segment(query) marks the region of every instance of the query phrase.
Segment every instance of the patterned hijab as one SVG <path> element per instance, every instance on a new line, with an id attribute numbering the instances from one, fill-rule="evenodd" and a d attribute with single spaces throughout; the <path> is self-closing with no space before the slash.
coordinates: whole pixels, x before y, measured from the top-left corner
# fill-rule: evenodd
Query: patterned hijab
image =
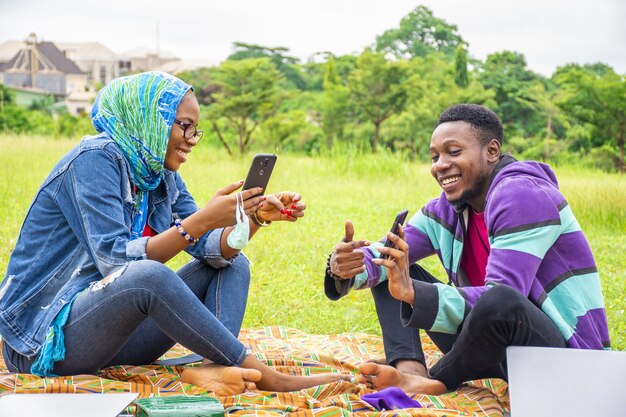
<path id="1" fill-rule="evenodd" d="M 163 72 L 147 72 L 111 80 L 98 94 L 92 110 L 92 122 L 97 132 L 106 132 L 119 145 L 131 169 L 134 184 L 137 188 L 137 198 L 133 212 L 131 232 L 131 240 L 141 237 L 147 221 L 148 194 L 158 186 L 164 175 L 164 161 L 171 128 L 175 118 L 177 108 L 183 97 L 192 87 L 177 78 Z"/>

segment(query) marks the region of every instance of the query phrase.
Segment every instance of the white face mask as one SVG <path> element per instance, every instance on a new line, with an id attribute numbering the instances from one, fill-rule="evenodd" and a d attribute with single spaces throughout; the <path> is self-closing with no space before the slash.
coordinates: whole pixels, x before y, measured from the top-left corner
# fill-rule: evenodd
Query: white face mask
<path id="1" fill-rule="evenodd" d="M 227 245 L 233 249 L 240 250 L 245 247 L 249 240 L 250 229 L 248 216 L 245 214 L 243 202 L 243 197 L 239 191 L 236 195 L 237 202 L 236 209 L 236 219 L 237 223 L 227 238 Z"/>

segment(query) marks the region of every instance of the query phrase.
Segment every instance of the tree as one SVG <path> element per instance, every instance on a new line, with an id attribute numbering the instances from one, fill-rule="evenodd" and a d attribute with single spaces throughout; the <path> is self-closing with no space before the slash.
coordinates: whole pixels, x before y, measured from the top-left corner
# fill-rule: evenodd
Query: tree
<path id="1" fill-rule="evenodd" d="M 568 124 L 556 102 L 561 91 L 553 86 L 550 87 L 539 81 L 534 81 L 524 90 L 527 94 L 523 96 L 520 95 L 517 99 L 517 101 L 545 117 L 545 138 L 548 139 L 552 138 L 555 128 L 555 122 L 564 125 Z"/>
<path id="2" fill-rule="evenodd" d="M 437 125 L 438 117 L 443 110 L 454 104 L 468 102 L 484 105 L 491 108 L 495 106 L 492 91 L 485 90 L 475 77 L 468 74 L 468 85 L 464 88 L 458 86 L 455 81 L 456 72 L 454 63 L 445 60 L 440 54 L 431 54 L 425 57 L 414 58 L 408 64 L 408 71 L 410 75 L 404 85 L 408 95 L 404 111 L 389 118 L 382 130 L 387 146 L 394 149 L 403 149 L 408 150 L 411 157 L 429 160 L 429 144 L 432 131 Z"/>
<path id="3" fill-rule="evenodd" d="M 354 103 L 361 111 L 374 125 L 374 134 L 371 144 L 373 152 L 377 152 L 379 141 L 381 124 L 392 115 L 402 110 L 406 101 L 407 93 L 404 84 L 407 75 L 405 62 L 388 62 L 382 54 L 374 53 L 368 49 L 361 54 L 357 60 L 356 68 L 350 76 L 348 84 Z"/>
<path id="4" fill-rule="evenodd" d="M 227 60 L 241 60 L 253 58 L 268 58 L 284 76 L 294 88 L 305 90 L 307 86 L 298 66 L 299 59 L 295 57 L 288 55 L 289 49 L 285 47 L 269 47 L 261 45 L 236 42 L 234 44 L 236 51 L 227 58 Z"/>
<path id="5" fill-rule="evenodd" d="M 467 54 L 463 45 L 459 44 L 455 50 L 454 60 L 455 62 L 455 82 L 457 86 L 464 88 L 468 86 L 469 82 L 467 66 Z"/>
<path id="6" fill-rule="evenodd" d="M 335 59 L 330 56 L 326 64 L 323 85 L 323 92 L 319 99 L 319 122 L 325 137 L 327 148 L 331 149 L 334 142 L 343 136 L 343 131 L 347 117 L 347 110 L 349 106 L 349 99 L 350 93 L 348 88 L 343 85 L 336 70 Z"/>
<path id="7" fill-rule="evenodd" d="M 541 76 L 527 69 L 525 57 L 520 53 L 509 51 L 505 51 L 489 55 L 479 74 L 479 79 L 485 88 L 494 91 L 497 104 L 495 110 L 506 127 L 508 136 L 520 136 L 536 134 L 544 126 L 534 109 L 523 104 L 523 99 L 530 96 L 528 89 L 536 82 L 546 82 Z"/>
<path id="8" fill-rule="evenodd" d="M 200 104 L 205 105 L 211 105 L 215 100 L 215 95 L 220 89 L 215 80 L 215 74 L 216 68 L 211 67 L 209 68 L 200 68 L 195 70 L 187 71 L 177 74 L 178 77 L 194 87 L 194 92 Z"/>
<path id="9" fill-rule="evenodd" d="M 426 55 L 433 52 L 440 52 L 451 59 L 456 47 L 465 43 L 457 30 L 457 26 L 433 16 L 433 12 L 423 6 L 418 6 L 400 21 L 399 28 L 388 30 L 376 38 L 376 51 L 394 55 L 399 58 L 408 58 Z"/>
<path id="10" fill-rule="evenodd" d="M 238 61 L 226 61 L 215 71 L 215 81 L 221 90 L 215 94 L 215 103 L 209 106 L 207 115 L 218 138 L 227 151 L 232 154 L 228 141 L 223 135 L 218 123 L 221 118 L 225 118 L 229 127 L 235 131 L 237 135 L 236 145 L 242 155 L 253 142 L 252 135 L 256 128 L 264 121 L 273 116 L 280 103 L 284 97 L 280 87 L 284 79 L 282 75 L 267 58 L 257 58 Z"/>
<path id="11" fill-rule="evenodd" d="M 578 123 L 586 123 L 592 125 L 594 129 L 594 144 L 598 147 L 607 144 L 615 144 L 619 151 L 618 169 L 622 171 L 626 170 L 625 160 L 626 120 L 626 77 L 618 74 L 609 67 L 603 64 L 598 64 L 581 66 L 574 64 L 558 69 L 553 77 L 557 83 L 563 90 L 563 95 L 559 102 L 559 106 Z"/>

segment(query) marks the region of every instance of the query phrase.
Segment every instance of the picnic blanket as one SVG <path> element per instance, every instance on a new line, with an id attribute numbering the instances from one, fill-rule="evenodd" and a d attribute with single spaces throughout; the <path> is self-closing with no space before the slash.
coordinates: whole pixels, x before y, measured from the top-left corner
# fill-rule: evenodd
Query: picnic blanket
<path id="1" fill-rule="evenodd" d="M 278 371 L 296 375 L 309 375 L 326 372 L 355 372 L 359 363 L 384 356 L 382 340 L 379 336 L 360 334 L 326 335 L 310 335 L 295 329 L 274 326 L 258 329 L 248 329 L 241 332 L 240 339 L 263 361 Z M 139 393 L 140 397 L 175 395 L 214 395 L 201 388 L 180 382 L 179 377 L 184 367 L 174 366 L 117 366 L 104 369 L 96 375 L 81 375 L 68 377 L 42 378 L 33 375 L 9 373 L 4 364 L 0 359 L 0 395 L 27 393 L 99 393 L 130 392 Z M 346 416 L 365 417 L 398 415 L 397 411 L 379 412 L 360 398 L 362 394 L 374 392 L 363 384 L 354 384 L 347 381 L 339 382 L 289 393 L 255 391 L 227 397 L 217 397 L 223 404 L 229 416 L 255 415 L 259 416 L 322 417 Z M 507 383 L 497 378 L 468 382 L 456 391 L 439 396 L 410 395 L 424 407 L 403 410 L 403 415 L 442 417 L 447 416 L 477 416 L 502 417 L 504 410 L 509 410 L 508 390 Z M 441 354 L 425 335 L 423 341 L 429 367 L 440 358 Z M 178 357 L 190 353 L 182 346 L 176 345 L 162 359 Z M 127 412 L 134 412 L 132 406 Z"/>

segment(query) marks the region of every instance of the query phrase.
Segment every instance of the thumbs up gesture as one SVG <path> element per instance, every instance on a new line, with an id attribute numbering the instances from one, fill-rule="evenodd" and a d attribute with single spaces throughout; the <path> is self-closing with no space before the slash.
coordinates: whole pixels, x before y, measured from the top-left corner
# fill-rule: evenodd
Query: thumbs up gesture
<path id="1" fill-rule="evenodd" d="M 349 279 L 365 271 L 364 256 L 364 252 L 356 249 L 370 245 L 370 242 L 365 240 L 354 240 L 354 227 L 351 221 L 347 220 L 345 223 L 345 235 L 341 242 L 337 244 L 331 256 L 330 265 L 332 274 L 340 278 Z"/>

